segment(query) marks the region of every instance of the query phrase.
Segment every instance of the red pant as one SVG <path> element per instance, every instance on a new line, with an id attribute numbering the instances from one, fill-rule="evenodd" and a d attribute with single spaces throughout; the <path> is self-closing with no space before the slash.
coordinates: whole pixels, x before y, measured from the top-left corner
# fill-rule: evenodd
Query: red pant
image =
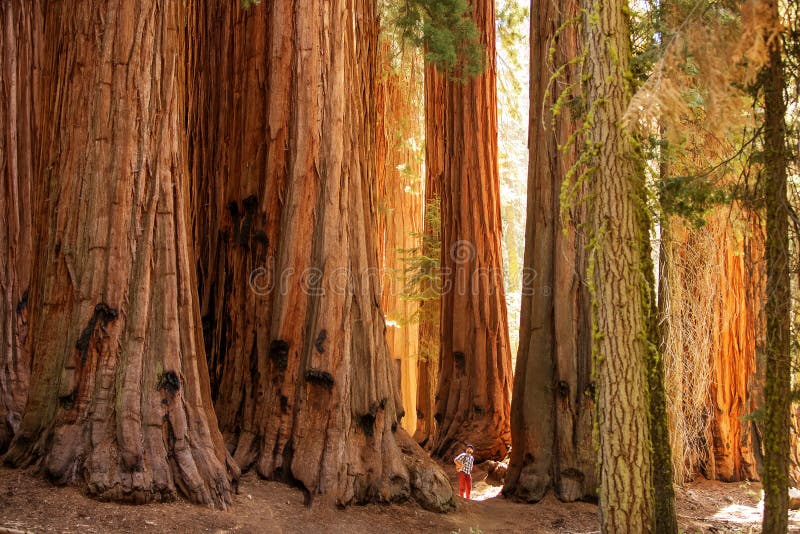
<path id="1" fill-rule="evenodd" d="M 466 499 L 470 499 L 470 496 L 472 484 L 472 479 L 471 474 L 467 474 L 463 472 L 459 471 L 458 473 L 459 483 L 459 493 L 461 497 L 465 497 Z"/>

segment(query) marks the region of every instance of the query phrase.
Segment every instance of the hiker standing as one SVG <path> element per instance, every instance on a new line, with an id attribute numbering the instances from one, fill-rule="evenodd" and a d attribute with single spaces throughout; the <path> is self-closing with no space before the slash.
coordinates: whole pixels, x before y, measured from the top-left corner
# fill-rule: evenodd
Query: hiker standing
<path id="1" fill-rule="evenodd" d="M 470 500 L 472 484 L 471 472 L 473 467 L 474 457 L 473 458 L 474 447 L 471 445 L 467 445 L 465 452 L 458 455 L 454 460 L 456 466 L 458 471 L 459 485 L 459 492 L 460 496 Z"/>

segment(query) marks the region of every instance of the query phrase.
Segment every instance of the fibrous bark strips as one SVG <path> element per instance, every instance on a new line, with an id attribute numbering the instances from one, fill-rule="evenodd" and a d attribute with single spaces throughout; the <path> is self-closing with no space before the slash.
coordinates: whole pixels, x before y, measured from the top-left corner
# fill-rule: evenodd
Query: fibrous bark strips
<path id="1" fill-rule="evenodd" d="M 199 327 L 191 244 L 188 238 L 187 146 L 185 132 L 184 7 L 180 2 L 48 2 L 44 8 L 43 71 L 38 99 L 49 122 L 41 127 L 42 163 L 35 223 L 39 237 L 30 297 L 33 368 L 29 399 L 22 423 L 4 460 L 13 465 L 39 464 L 50 479 L 60 483 L 77 481 L 94 497 L 135 502 L 172 499 L 179 490 L 192 501 L 223 506 L 230 501 L 229 473 L 235 478 L 237 469 L 228 463 L 212 406 Z"/>
<path id="2" fill-rule="evenodd" d="M 29 289 L 33 255 L 33 224 L 32 211 L 38 123 L 36 108 L 35 89 L 38 80 L 41 15 L 39 3 L 15 0 L 0 3 L 0 452 L 5 451 L 20 423 L 28 391 L 30 364 L 29 347 L 27 343 L 30 316 Z"/>
<path id="3" fill-rule="evenodd" d="M 490 0 L 475 0 L 472 4 L 472 17 L 480 32 L 481 43 L 486 49 L 485 70 L 468 81 L 443 80 L 438 95 L 426 90 L 426 106 L 442 106 L 443 123 L 438 129 L 428 128 L 427 142 L 442 153 L 441 182 L 441 260 L 442 274 L 440 373 L 436 404 L 436 433 L 433 452 L 444 457 L 451 457 L 469 443 L 474 445 L 476 459 L 503 459 L 510 444 L 510 409 L 512 374 L 503 278 L 501 245 L 502 229 L 500 210 L 497 142 L 496 86 L 494 2 Z M 429 121 L 437 116 L 435 111 L 426 114 Z"/>
<path id="4" fill-rule="evenodd" d="M 385 335 L 377 268 L 376 133 L 375 70 L 377 66 L 378 30 L 374 3 L 368 0 L 303 1 L 275 0 L 244 11 L 225 3 L 196 4 L 191 12 L 192 68 L 197 74 L 190 112 L 193 157 L 194 231 L 198 242 L 201 297 L 217 409 L 222 431 L 238 465 L 253 468 L 264 477 L 289 479 L 300 484 L 311 498 L 319 495 L 339 503 L 399 500 L 413 495 L 426 507 L 443 511 L 452 505 L 452 490 L 440 469 L 424 458 L 398 425 L 403 414 Z"/>

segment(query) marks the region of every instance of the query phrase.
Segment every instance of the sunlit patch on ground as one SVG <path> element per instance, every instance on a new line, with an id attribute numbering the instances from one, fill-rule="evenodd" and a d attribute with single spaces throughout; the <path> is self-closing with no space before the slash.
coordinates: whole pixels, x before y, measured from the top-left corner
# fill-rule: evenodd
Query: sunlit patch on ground
<path id="1" fill-rule="evenodd" d="M 678 500 L 680 508 L 679 516 L 688 526 L 688 532 L 760 532 L 763 515 L 763 494 L 760 484 L 755 482 L 731 483 L 727 484 L 700 479 L 682 488 L 677 488 Z M 789 511 L 789 531 L 794 532 L 800 531 L 800 511 Z"/>
<path id="2" fill-rule="evenodd" d="M 715 519 L 731 523 L 746 524 L 760 523 L 763 511 L 762 502 L 754 506 L 743 504 L 732 504 L 723 508 L 713 515 L 711 519 Z"/>
<path id="3" fill-rule="evenodd" d="M 479 482 L 474 485 L 471 494 L 471 500 L 478 501 L 482 501 L 500 496 L 503 487 L 498 485 L 496 486 L 487 484 L 483 482 Z"/>

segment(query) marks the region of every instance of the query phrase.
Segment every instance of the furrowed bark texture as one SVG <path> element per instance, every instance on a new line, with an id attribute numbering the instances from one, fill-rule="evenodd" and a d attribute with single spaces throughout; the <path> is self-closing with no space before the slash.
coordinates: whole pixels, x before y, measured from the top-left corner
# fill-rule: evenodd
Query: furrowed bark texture
<path id="1" fill-rule="evenodd" d="M 434 449 L 436 456 L 450 458 L 468 443 L 474 444 L 476 461 L 505 458 L 510 441 L 510 404 L 512 373 L 503 282 L 497 140 L 494 2 L 490 0 L 473 0 L 472 16 L 481 34 L 481 42 L 486 48 L 486 64 L 483 73 L 465 82 L 445 80 L 440 97 L 444 107 L 443 148 L 444 153 L 441 192 L 443 291 L 441 305 L 441 337 L 440 372 L 436 405 L 437 431 Z"/>
<path id="2" fill-rule="evenodd" d="M 733 228 L 729 227 L 729 217 L 720 214 L 726 220 L 713 222 L 709 229 L 716 232 L 717 256 L 721 268 L 719 286 L 725 289 L 716 304 L 713 326 L 711 364 L 712 376 L 711 395 L 710 460 L 707 470 L 711 478 L 728 482 L 758 479 L 756 451 L 758 447 L 757 432 L 754 422 L 747 418 L 756 408 L 753 401 L 753 388 L 757 375 L 757 361 L 758 343 L 762 337 L 763 325 L 759 316 L 764 280 L 758 274 L 758 268 L 753 266 L 758 260 L 748 248 L 754 246 L 761 250 L 758 227 L 753 227 L 751 233 L 753 237 L 737 236 Z"/>
<path id="3" fill-rule="evenodd" d="M 41 42 L 41 15 L 39 2 L 14 0 L 0 3 L 0 453 L 4 452 L 18 428 L 27 397 L 30 374 L 30 356 L 27 342 L 29 318 L 29 288 L 33 258 L 33 205 L 36 159 L 38 117 L 35 96 L 39 73 L 39 53 Z"/>
<path id="4" fill-rule="evenodd" d="M 531 16 L 531 60 L 530 153 L 525 262 L 519 353 L 517 357 L 511 425 L 513 449 L 503 492 L 508 497 L 530 502 L 539 501 L 552 484 L 560 500 L 568 501 L 596 498 L 597 483 L 592 433 L 594 413 L 594 385 L 591 375 L 591 316 L 586 274 L 586 240 L 574 227 L 586 218 L 584 205 L 568 206 L 571 217 L 565 228 L 561 213 L 560 193 L 565 176 L 576 160 L 575 148 L 560 150 L 580 125 L 569 108 L 579 83 L 578 66 L 566 67 L 562 76 L 551 82 L 554 71 L 576 57 L 579 50 L 579 27 L 571 23 L 555 34 L 566 21 L 576 16 L 579 8 L 578 1 L 533 1 Z M 562 109 L 554 116 L 553 108 L 562 92 L 571 86 L 571 90 Z M 549 61 L 550 47 L 555 46 L 553 61 Z"/>
<path id="5" fill-rule="evenodd" d="M 790 264 L 788 231 L 789 205 L 787 197 L 786 104 L 784 100 L 784 71 L 780 35 L 765 35 L 769 49 L 769 60 L 763 71 L 764 93 L 764 121 L 766 237 L 765 248 L 767 269 L 765 314 L 766 318 L 766 360 L 764 446 L 764 505 L 763 532 L 770 534 L 786 532 L 788 528 L 790 437 L 791 378 L 790 329 L 791 295 L 789 268 Z M 772 22 L 768 28 L 780 28 L 780 14 L 777 0 L 769 0 L 767 4 Z"/>
<path id="6" fill-rule="evenodd" d="M 643 305 L 646 287 L 641 261 L 642 234 L 641 215 L 643 180 L 631 136 L 622 125 L 623 115 L 631 98 L 625 77 L 629 69 L 630 53 L 629 34 L 622 1 L 585 3 L 585 31 L 587 51 L 585 87 L 589 114 L 592 118 L 585 150 L 591 150 L 591 170 L 588 179 L 591 190 L 591 225 L 593 241 L 589 271 L 592 288 L 595 370 L 598 381 L 597 404 L 597 422 L 599 442 L 600 510 L 602 532 L 653 532 L 653 503 L 646 364 L 648 355 L 647 325 Z"/>
<path id="7" fill-rule="evenodd" d="M 764 296 L 764 269 L 758 258 L 763 256 L 763 236 L 760 225 L 739 208 L 722 208 L 709 214 L 703 227 L 695 230 L 673 216 L 669 223 L 669 237 L 662 236 L 662 249 L 667 267 L 662 269 L 662 308 L 666 331 L 664 352 L 665 374 L 669 392 L 670 441 L 674 452 L 676 478 L 681 481 L 702 473 L 705 477 L 729 482 L 758 479 L 760 433 L 755 421 L 747 417 L 760 406 L 763 370 L 759 372 L 757 354 L 763 344 L 764 327 L 761 306 Z"/>
<path id="8" fill-rule="evenodd" d="M 340 504 L 399 500 L 413 496 L 426 507 L 443 511 L 452 507 L 452 490 L 444 474 L 414 446 L 399 424 L 402 412 L 391 359 L 386 344 L 378 270 L 376 163 L 376 113 L 377 23 L 374 3 L 368 0 L 276 0 L 242 11 L 236 3 L 196 3 L 189 19 L 194 38 L 190 63 L 198 76 L 190 112 L 195 188 L 194 223 L 200 251 L 198 260 L 210 356 L 217 386 L 216 404 L 226 441 L 238 465 L 254 468 L 261 476 L 296 481 L 313 500 L 317 495 Z"/>
<path id="9" fill-rule="evenodd" d="M 193 3 L 189 17 L 191 42 L 189 67 L 195 75 L 190 82 L 190 127 L 192 218 L 204 336 L 216 413 L 227 445 L 239 466 L 247 469 L 255 460 L 258 450 L 250 450 L 255 414 L 266 400 L 262 388 L 265 355 L 269 352 L 272 302 L 267 293 L 273 279 L 283 205 L 280 200 L 285 193 L 291 156 L 288 151 L 289 131 L 293 22 L 291 2 L 269 2 L 247 10 L 232 2 Z"/>
<path id="10" fill-rule="evenodd" d="M 181 2 L 50 2 L 46 5 L 41 100 L 48 123 L 42 127 L 42 212 L 37 224 L 40 237 L 31 299 L 33 368 L 29 400 L 21 425 L 4 459 L 15 467 L 36 464 L 55 483 L 75 482 L 96 498 L 140 503 L 174 498 L 178 491 L 194 502 L 225 506 L 231 499 L 225 451 L 212 406 L 201 339 L 187 228 L 187 179 L 184 95 L 184 10 Z"/>
<path id="11" fill-rule="evenodd" d="M 403 51 L 399 59 L 393 60 L 388 42 L 382 42 L 380 50 L 379 78 L 376 95 L 377 99 L 378 244 L 383 286 L 382 305 L 387 322 L 386 338 L 390 354 L 394 362 L 403 409 L 402 426 L 412 435 L 417 427 L 417 407 L 419 342 L 418 301 L 404 298 L 406 258 L 420 246 L 423 206 L 422 157 L 419 149 L 423 138 L 421 113 L 422 97 L 421 61 L 414 50 Z"/>
<path id="12" fill-rule="evenodd" d="M 445 79 L 433 65 L 425 64 L 424 71 L 425 147 L 425 199 L 423 223 L 423 254 L 430 258 L 440 256 L 439 250 L 432 250 L 434 244 L 441 246 L 441 218 L 433 219 L 429 210 L 433 209 L 440 215 L 440 195 L 444 165 L 444 135 L 442 130 L 444 123 L 444 104 L 443 100 Z M 441 294 L 440 288 L 429 281 L 441 273 L 427 273 L 429 276 L 420 291 L 431 297 L 420 303 L 419 315 L 420 319 L 419 336 L 420 358 L 418 364 L 417 415 L 417 427 L 414 437 L 415 441 L 427 449 L 431 449 L 436 432 L 436 398 L 438 385 L 440 348 Z"/>

